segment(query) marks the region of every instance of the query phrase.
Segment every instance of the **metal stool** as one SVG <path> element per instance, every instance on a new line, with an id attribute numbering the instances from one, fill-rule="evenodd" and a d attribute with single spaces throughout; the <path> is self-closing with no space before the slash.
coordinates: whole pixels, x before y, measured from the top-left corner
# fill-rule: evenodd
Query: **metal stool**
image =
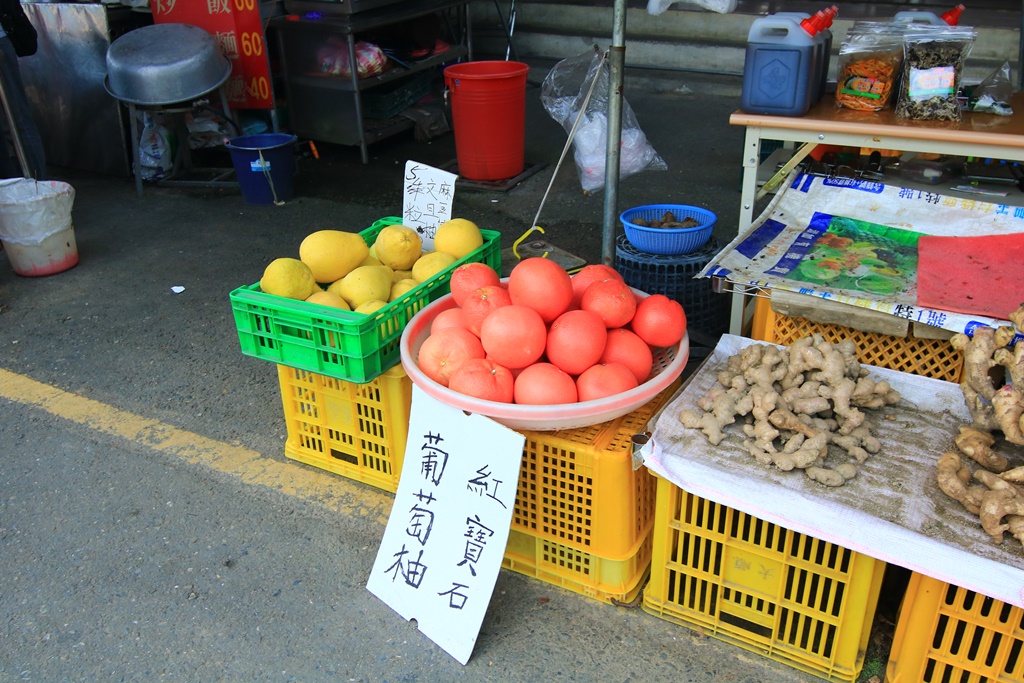
<path id="1" fill-rule="evenodd" d="M 137 110 L 165 113 L 174 115 L 179 136 L 179 142 L 170 177 L 157 182 L 166 185 L 200 187 L 238 187 L 238 182 L 224 180 L 234 169 L 201 169 L 193 166 L 189 149 L 187 128 L 181 115 L 208 104 L 208 95 L 218 93 L 224 117 L 238 130 L 231 116 L 231 112 L 223 86 L 232 72 L 231 62 L 221 52 L 213 35 L 196 26 L 171 23 L 146 26 L 124 34 L 111 44 L 106 54 L 107 72 L 104 83 L 107 93 L 128 106 L 132 141 L 132 166 L 138 196 L 142 195 L 143 186 L 139 166 L 139 134 L 137 118 Z M 183 170 L 213 172 L 214 178 L 207 180 L 189 180 L 175 179 Z"/>
<path id="2" fill-rule="evenodd" d="M 239 187 L 237 180 L 226 180 L 234 174 L 234 168 L 210 168 L 193 166 L 188 141 L 188 132 L 183 115 L 205 107 L 208 103 L 202 96 L 187 103 L 176 103 L 164 105 L 144 105 L 122 101 L 127 105 L 129 113 L 132 148 L 132 166 L 137 194 L 141 197 L 143 193 L 143 179 L 139 169 L 139 150 L 140 134 L 137 117 L 137 111 L 169 114 L 173 116 L 179 141 L 170 177 L 156 181 L 156 185 L 180 187 Z M 221 86 L 218 90 L 225 117 L 231 124 L 237 127 L 231 117 L 226 96 Z M 176 178 L 183 170 L 192 173 L 201 173 L 212 174 L 211 178 L 204 180 Z"/>

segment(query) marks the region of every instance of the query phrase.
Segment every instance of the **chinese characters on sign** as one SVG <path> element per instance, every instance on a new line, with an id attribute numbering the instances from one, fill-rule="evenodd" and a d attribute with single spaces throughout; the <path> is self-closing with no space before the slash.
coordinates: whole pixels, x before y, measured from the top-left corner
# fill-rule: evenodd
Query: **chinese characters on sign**
<path id="1" fill-rule="evenodd" d="M 155 23 L 183 23 L 200 27 L 214 36 L 222 52 L 231 61 L 232 71 L 223 87 L 229 106 L 235 109 L 273 109 L 274 105 L 265 35 L 263 31 L 258 0 L 150 0 Z"/>
<path id="2" fill-rule="evenodd" d="M 391 514 L 366 588 L 406 619 L 416 619 L 421 631 L 464 665 L 469 660 L 499 572 L 509 533 L 525 437 L 483 416 L 470 415 L 432 399 L 414 386 L 409 432 L 402 473 Z"/>
<path id="3" fill-rule="evenodd" d="M 424 242 L 424 249 L 428 250 L 433 249 L 433 238 L 438 226 L 451 218 L 451 211 L 457 175 L 450 173 L 413 161 L 407 161 L 405 171 L 403 198 L 403 224 L 417 230 Z"/>

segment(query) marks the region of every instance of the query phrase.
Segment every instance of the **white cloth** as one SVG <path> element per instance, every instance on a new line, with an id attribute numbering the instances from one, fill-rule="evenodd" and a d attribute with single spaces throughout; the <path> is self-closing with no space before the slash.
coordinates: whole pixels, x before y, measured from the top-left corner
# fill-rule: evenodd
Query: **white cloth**
<path id="1" fill-rule="evenodd" d="M 702 432 L 685 428 L 678 420 L 680 410 L 696 407 L 696 401 L 717 383 L 717 372 L 724 368 L 728 357 L 756 341 L 725 334 L 713 353 L 657 418 L 650 441 L 642 450 L 645 467 L 690 493 L 756 517 L 1020 607 L 1024 607 L 1024 555 L 1021 544 L 1009 535 L 997 546 L 981 527 L 977 517 L 941 492 L 936 485 L 935 464 L 942 453 L 952 448 L 959 426 L 970 421 L 959 385 L 882 368 L 870 367 L 872 377 L 886 380 L 903 395 L 899 404 L 867 412 L 883 448 L 859 467 L 857 477 L 834 489 L 813 482 L 798 470 L 786 472 L 759 464 L 741 447 L 742 435 L 738 423 L 725 428 L 727 436 L 717 447 L 711 446 Z M 826 464 L 843 462 L 841 449 L 831 452 Z"/>

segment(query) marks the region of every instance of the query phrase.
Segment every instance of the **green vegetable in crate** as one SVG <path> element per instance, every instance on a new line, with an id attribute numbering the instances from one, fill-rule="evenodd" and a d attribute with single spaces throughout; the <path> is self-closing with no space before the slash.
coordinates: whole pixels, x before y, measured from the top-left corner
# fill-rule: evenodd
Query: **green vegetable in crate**
<path id="1" fill-rule="evenodd" d="M 308 265 L 300 260 L 292 258 L 283 257 L 274 260 L 266 268 L 260 282 L 260 287 L 263 292 L 274 295 L 292 299 L 304 300 L 319 289 L 312 272 Z"/>
<path id="2" fill-rule="evenodd" d="M 308 265 L 317 283 L 332 283 L 342 278 L 362 263 L 369 255 L 369 248 L 361 235 L 337 230 L 319 230 L 306 236 L 301 243 L 299 249 L 299 259 Z"/>

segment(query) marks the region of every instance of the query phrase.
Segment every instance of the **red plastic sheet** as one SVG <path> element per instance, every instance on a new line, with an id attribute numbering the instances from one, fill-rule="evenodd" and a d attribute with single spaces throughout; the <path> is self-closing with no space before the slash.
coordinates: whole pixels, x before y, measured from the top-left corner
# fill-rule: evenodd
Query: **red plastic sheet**
<path id="1" fill-rule="evenodd" d="M 1024 233 L 967 237 L 922 236 L 918 243 L 919 256 L 917 302 L 920 306 L 959 313 L 985 315 L 1004 320 L 1024 301 Z"/>

